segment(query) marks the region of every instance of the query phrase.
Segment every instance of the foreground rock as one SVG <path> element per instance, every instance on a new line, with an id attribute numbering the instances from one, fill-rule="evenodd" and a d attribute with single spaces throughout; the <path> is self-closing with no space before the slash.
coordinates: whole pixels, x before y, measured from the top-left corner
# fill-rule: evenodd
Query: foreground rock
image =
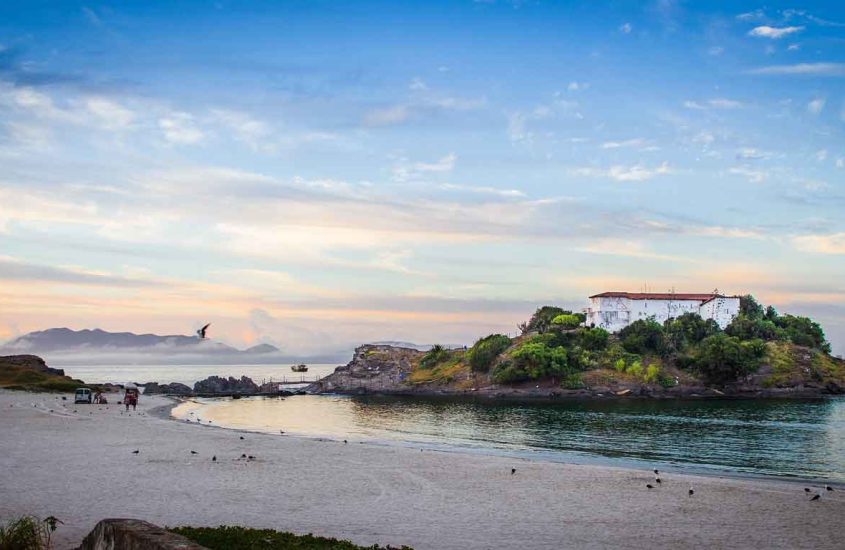
<path id="1" fill-rule="evenodd" d="M 232 377 L 225 378 L 217 376 L 211 376 L 206 379 L 195 383 L 193 390 L 195 394 L 239 394 L 246 395 L 259 393 L 259 387 L 249 377 L 243 376 L 239 379 Z"/>
<path id="2" fill-rule="evenodd" d="M 193 393 L 192 389 L 188 386 L 180 383 L 160 384 L 156 382 L 149 382 L 144 385 L 144 394 L 149 395 L 161 394 L 172 395 L 190 395 Z"/>
<path id="3" fill-rule="evenodd" d="M 206 547 L 194 543 L 186 538 L 145 521 L 130 519 L 106 519 L 99 522 L 91 532 L 86 536 L 78 550 L 109 550 L 113 549 L 132 550 L 207 550 Z"/>
<path id="4" fill-rule="evenodd" d="M 50 368 L 42 358 L 34 355 L 12 355 L 10 356 L 4 356 L 0 357 L 0 365 L 16 368 L 24 368 L 47 374 L 59 376 L 66 376 L 63 369 Z"/>

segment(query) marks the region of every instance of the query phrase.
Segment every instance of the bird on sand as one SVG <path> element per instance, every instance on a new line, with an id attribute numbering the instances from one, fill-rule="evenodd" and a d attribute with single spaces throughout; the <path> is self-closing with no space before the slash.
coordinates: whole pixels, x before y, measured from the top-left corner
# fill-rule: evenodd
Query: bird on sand
<path id="1" fill-rule="evenodd" d="M 198 453 L 198 452 L 193 450 L 192 450 L 189 452 L 193 455 L 199 454 Z"/>
<path id="2" fill-rule="evenodd" d="M 661 484 L 662 482 L 660 478 L 658 477 L 655 479 L 656 483 Z"/>
<path id="3" fill-rule="evenodd" d="M 206 339 L 206 334 L 208 329 L 211 323 L 207 323 L 209 324 L 204 325 L 201 329 L 197 330 L 197 334 L 200 339 Z"/>
<path id="4" fill-rule="evenodd" d="M 647 489 L 653 489 L 654 487 L 654 486 L 650 484 L 646 484 Z"/>
<path id="5" fill-rule="evenodd" d="M 516 471 L 515 467 L 514 469 L 513 467 L 511 470 L 511 475 L 514 475 Z"/>
<path id="6" fill-rule="evenodd" d="M 814 501 L 819 500 L 821 497 L 821 493 L 819 493 L 815 495 L 809 500 Z"/>
<path id="7" fill-rule="evenodd" d="M 659 475 L 659 471 L 658 469 L 654 469 L 653 471 L 655 475 Z"/>
<path id="8" fill-rule="evenodd" d="M 247 455 L 246 454 L 242 454 L 241 457 L 243 459 L 247 458 Z"/>
<path id="9" fill-rule="evenodd" d="M 826 484 L 825 489 L 828 491 L 833 491 L 833 488 L 831 486 L 827 485 Z"/>
<path id="10" fill-rule="evenodd" d="M 349 442 L 345 439 L 343 440 L 344 444 L 346 444 Z"/>
<path id="11" fill-rule="evenodd" d="M 692 486 L 689 489 L 688 494 L 690 497 L 694 495 L 694 490 Z"/>
<path id="12" fill-rule="evenodd" d="M 132 451 L 132 454 L 139 454 L 139 450 L 135 449 L 137 450 Z"/>
<path id="13" fill-rule="evenodd" d="M 212 461 L 215 462 L 217 461 L 216 455 L 212 457 Z"/>
<path id="14" fill-rule="evenodd" d="M 807 493 L 811 492 L 811 489 L 807 487 L 806 488 L 805 486 L 804 491 Z"/>
<path id="15" fill-rule="evenodd" d="M 240 440 L 244 440 L 244 437 L 242 436 L 239 437 Z"/>
<path id="16" fill-rule="evenodd" d="M 256 457 L 252 455 L 250 455 L 246 458 L 249 460 L 254 460 Z"/>

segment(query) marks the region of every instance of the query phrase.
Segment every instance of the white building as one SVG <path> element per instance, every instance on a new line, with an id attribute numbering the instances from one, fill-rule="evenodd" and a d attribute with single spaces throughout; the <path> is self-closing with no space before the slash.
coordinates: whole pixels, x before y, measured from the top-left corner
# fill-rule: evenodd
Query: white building
<path id="1" fill-rule="evenodd" d="M 704 319 L 714 319 L 723 330 L 739 312 L 740 300 L 738 296 L 726 296 L 716 293 L 701 294 L 657 293 L 606 292 L 588 297 L 591 305 L 583 311 L 587 314 L 586 325 L 600 327 L 611 332 L 616 332 L 635 321 L 651 318 L 662 324 L 667 320 L 689 312 L 697 313 Z"/>

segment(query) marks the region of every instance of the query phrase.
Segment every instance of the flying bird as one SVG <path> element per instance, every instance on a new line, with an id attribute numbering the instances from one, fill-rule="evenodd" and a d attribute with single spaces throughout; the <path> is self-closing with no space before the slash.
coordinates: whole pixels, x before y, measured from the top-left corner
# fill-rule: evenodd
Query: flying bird
<path id="1" fill-rule="evenodd" d="M 207 330 L 211 323 L 207 323 L 209 324 L 204 325 L 201 329 L 197 330 L 197 334 L 200 339 L 205 339 L 207 338 L 206 334 Z"/>

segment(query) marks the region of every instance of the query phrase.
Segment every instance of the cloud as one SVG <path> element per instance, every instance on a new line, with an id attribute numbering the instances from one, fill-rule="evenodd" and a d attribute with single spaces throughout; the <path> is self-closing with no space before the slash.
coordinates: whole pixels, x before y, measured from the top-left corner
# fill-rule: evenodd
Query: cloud
<path id="1" fill-rule="evenodd" d="M 581 91 L 585 90 L 589 87 L 589 83 L 572 81 L 567 85 L 567 90 L 571 92 Z"/>
<path id="2" fill-rule="evenodd" d="M 609 178 L 617 181 L 626 182 L 636 182 L 649 180 L 661 175 L 673 173 L 667 162 L 663 162 L 662 164 L 654 168 L 648 168 L 640 164 L 629 166 L 616 165 L 606 169 L 590 167 L 576 169 L 571 172 L 575 175 L 580 176 Z"/>
<path id="3" fill-rule="evenodd" d="M 823 76 L 838 77 L 845 76 L 845 64 L 841 63 L 823 62 L 815 63 L 804 63 L 788 65 L 776 65 L 761 67 L 748 71 L 749 74 L 764 75 L 783 75 L 806 76 Z"/>
<path id="4" fill-rule="evenodd" d="M 740 166 L 738 167 L 733 167 L 729 169 L 729 173 L 745 177 L 750 183 L 761 183 L 769 177 L 769 172 L 744 166 Z"/>
<path id="5" fill-rule="evenodd" d="M 806 235 L 792 238 L 793 243 L 798 249 L 822 254 L 845 255 L 845 232 L 840 233 L 828 234 Z"/>
<path id="6" fill-rule="evenodd" d="M 524 197 L 525 193 L 519 190 L 513 189 L 505 189 L 483 186 L 470 186 L 446 183 L 439 186 L 441 189 L 448 190 L 474 193 L 498 195 L 504 197 Z"/>
<path id="7" fill-rule="evenodd" d="M 718 109 L 736 109 L 741 108 L 745 105 L 739 101 L 723 98 L 715 98 L 701 102 L 690 100 L 685 101 L 683 104 L 684 108 L 699 110 L 704 110 L 709 108 Z"/>
<path id="8" fill-rule="evenodd" d="M 764 25 L 756 27 L 748 32 L 749 36 L 770 38 L 773 39 L 779 39 L 794 33 L 801 32 L 806 27 L 800 26 L 793 26 L 777 28 Z"/>
<path id="9" fill-rule="evenodd" d="M 646 139 L 640 138 L 634 138 L 630 139 L 621 141 L 608 141 L 601 144 L 601 148 L 605 149 L 630 148 L 646 146 L 648 143 Z"/>
<path id="10" fill-rule="evenodd" d="M 272 132 L 270 126 L 264 122 L 256 119 L 247 113 L 224 109 L 213 109 L 211 112 L 213 118 L 233 133 L 236 139 L 246 144 L 254 150 L 258 151 L 271 152 L 275 149 L 274 144 L 267 142 Z"/>
<path id="11" fill-rule="evenodd" d="M 182 112 L 174 112 L 168 116 L 159 119 L 158 124 L 163 133 L 166 140 L 171 143 L 183 145 L 197 144 L 204 139 L 205 134 L 195 126 L 194 117 L 190 114 Z"/>
<path id="12" fill-rule="evenodd" d="M 826 102 L 826 98 L 817 98 L 810 101 L 807 105 L 807 110 L 810 114 L 815 115 L 819 115 L 824 108 Z"/>
<path id="13" fill-rule="evenodd" d="M 619 31 L 625 34 L 629 34 L 632 30 L 632 26 L 630 23 L 626 22 L 619 26 Z"/>
<path id="14" fill-rule="evenodd" d="M 394 125 L 402 123 L 409 119 L 411 112 L 407 105 L 396 105 L 394 106 L 372 110 L 365 115 L 364 121 L 364 125 L 373 127 Z"/>
<path id="15" fill-rule="evenodd" d="M 764 151 L 754 148 L 750 148 L 746 147 L 739 150 L 736 155 L 737 159 L 746 160 L 764 160 L 769 158 L 773 155 L 770 152 Z"/>
<path id="16" fill-rule="evenodd" d="M 815 157 L 818 162 L 822 162 L 826 160 L 828 156 L 828 152 L 827 149 L 820 149 L 822 150 L 818 150 L 815 154 Z"/>
<path id="17" fill-rule="evenodd" d="M 418 77 L 414 77 L 409 85 L 409 89 L 413 91 L 423 91 L 428 89 L 428 87 L 424 81 Z"/>
<path id="18" fill-rule="evenodd" d="M 434 162 L 427 163 L 425 162 L 417 162 L 409 164 L 406 159 L 400 159 L 399 163 L 393 168 L 394 181 L 403 182 L 420 178 L 428 174 L 442 174 L 450 172 L 453 170 L 457 157 L 454 153 L 450 153 Z"/>
<path id="19" fill-rule="evenodd" d="M 97 97 L 87 99 L 86 104 L 88 111 L 100 120 L 101 126 L 105 128 L 118 130 L 128 128 L 135 119 L 135 113 L 116 102 L 109 99 Z"/>
<path id="20" fill-rule="evenodd" d="M 92 286 L 115 287 L 149 287 L 162 286 L 159 282 L 137 279 L 132 279 L 84 270 L 76 268 L 68 268 L 34 264 L 8 257 L 0 256 L 0 280 L 9 281 L 36 281 L 40 282 Z"/>

